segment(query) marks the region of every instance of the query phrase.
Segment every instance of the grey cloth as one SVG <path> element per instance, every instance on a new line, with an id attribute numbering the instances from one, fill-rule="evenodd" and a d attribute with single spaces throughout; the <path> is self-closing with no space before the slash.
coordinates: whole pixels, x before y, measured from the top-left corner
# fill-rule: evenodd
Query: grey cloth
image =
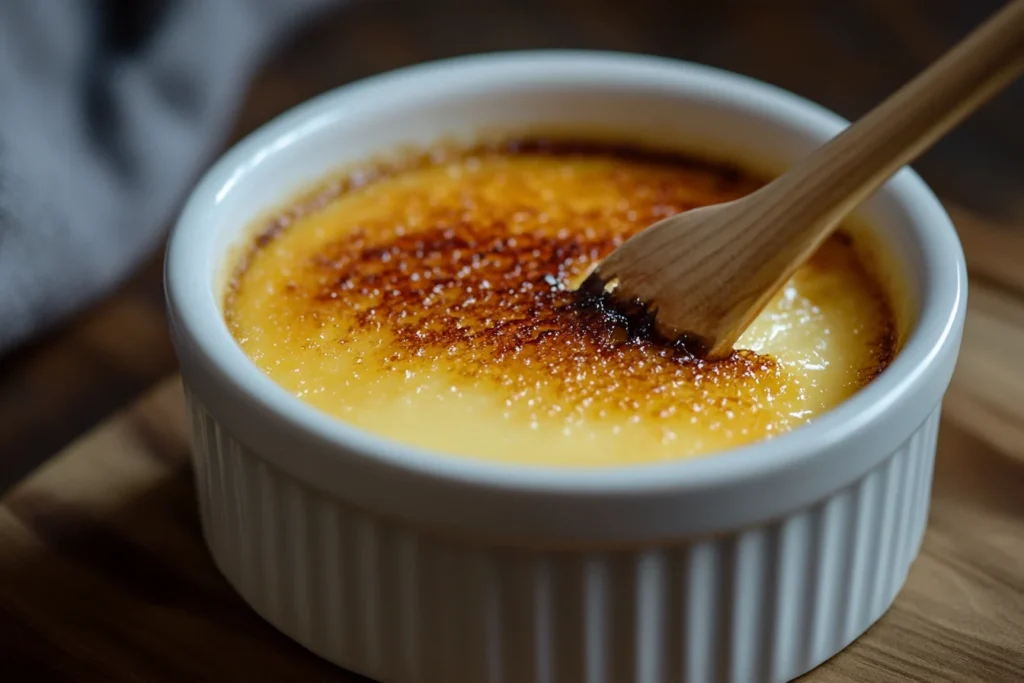
<path id="1" fill-rule="evenodd" d="M 158 247 L 189 185 L 224 141 L 249 78 L 269 50 L 289 29 L 333 0 L 1 0 L 0 5 L 0 354 L 113 288 Z"/>

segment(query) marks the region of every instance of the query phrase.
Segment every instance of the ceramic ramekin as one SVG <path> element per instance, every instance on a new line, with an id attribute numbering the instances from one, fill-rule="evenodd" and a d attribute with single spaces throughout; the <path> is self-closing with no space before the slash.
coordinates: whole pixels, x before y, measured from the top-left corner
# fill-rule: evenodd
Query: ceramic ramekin
<path id="1" fill-rule="evenodd" d="M 527 52 L 463 58 L 410 68 L 339 88 L 278 118 L 231 149 L 197 185 L 173 233 L 167 256 L 166 285 L 172 329 L 191 411 L 195 470 L 204 533 L 218 567 L 251 607 L 286 634 L 332 662 L 373 678 L 397 683 L 618 683 L 787 681 L 818 665 L 855 639 L 889 607 L 919 549 L 926 521 L 940 405 L 958 353 L 966 300 L 965 265 L 955 230 L 936 198 L 914 172 L 903 169 L 859 212 L 884 238 L 905 272 L 915 323 L 903 350 L 885 372 L 846 403 L 804 427 L 770 441 L 696 460 L 606 469 L 537 468 L 478 461 L 398 445 L 319 413 L 277 386 L 248 361 L 222 322 L 218 285 L 227 253 L 253 218 L 340 165 L 409 143 L 536 127 L 616 130 L 735 159 L 788 165 L 844 127 L 845 121 L 807 101 L 751 79 L 688 63 L 609 53 Z"/>

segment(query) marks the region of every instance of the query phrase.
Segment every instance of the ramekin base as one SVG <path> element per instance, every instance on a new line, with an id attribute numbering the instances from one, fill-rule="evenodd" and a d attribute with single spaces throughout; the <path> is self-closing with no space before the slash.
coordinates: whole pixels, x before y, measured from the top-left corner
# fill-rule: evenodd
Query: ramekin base
<path id="1" fill-rule="evenodd" d="M 890 607 L 919 551 L 926 524 L 939 418 L 938 407 L 894 453 L 857 481 L 783 517 L 714 537 L 669 539 L 656 544 L 582 549 L 501 546 L 450 537 L 347 505 L 271 465 L 227 433 L 188 390 L 195 470 L 203 531 L 217 566 L 246 602 L 272 625 L 316 654 L 343 667 L 385 683 L 757 683 L 782 683 L 809 671 L 849 645 Z"/>

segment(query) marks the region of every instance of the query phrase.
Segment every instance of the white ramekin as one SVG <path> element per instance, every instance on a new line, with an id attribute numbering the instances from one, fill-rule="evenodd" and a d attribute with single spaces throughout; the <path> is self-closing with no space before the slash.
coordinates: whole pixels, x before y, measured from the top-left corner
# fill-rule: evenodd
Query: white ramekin
<path id="1" fill-rule="evenodd" d="M 222 323 L 218 286 L 226 255 L 252 219 L 338 166 L 396 147 L 527 127 L 617 130 L 721 156 L 784 167 L 839 131 L 847 122 L 809 102 L 754 80 L 696 65 L 647 57 L 603 53 L 529 52 L 464 58 L 409 68 L 340 88 L 285 114 L 235 146 L 204 176 L 188 202 L 168 246 L 166 286 L 172 328 L 192 417 L 195 469 L 204 533 L 218 567 L 255 610 L 283 632 L 330 661 L 379 680 L 403 683 L 614 683 L 786 681 L 816 666 L 855 639 L 889 607 L 918 551 L 926 522 L 940 405 L 958 353 L 966 300 L 965 262 L 955 231 L 938 201 L 914 172 L 903 169 L 859 212 L 884 238 L 906 273 L 915 324 L 906 345 L 888 370 L 850 400 L 812 423 L 778 438 L 698 460 L 604 469 L 538 468 L 477 461 L 401 446 L 323 415 L 281 389 L 250 363 Z"/>

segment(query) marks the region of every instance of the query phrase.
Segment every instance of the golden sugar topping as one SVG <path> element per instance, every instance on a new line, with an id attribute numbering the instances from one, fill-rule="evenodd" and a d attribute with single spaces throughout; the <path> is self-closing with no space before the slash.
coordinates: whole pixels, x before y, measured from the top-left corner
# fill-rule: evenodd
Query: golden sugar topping
<path id="1" fill-rule="evenodd" d="M 892 316 L 884 290 L 872 279 L 847 235 L 833 237 L 792 280 L 743 338 L 731 358 L 704 362 L 646 335 L 630 334 L 619 318 L 583 301 L 573 289 L 598 261 L 636 231 L 672 213 L 740 197 L 759 186 L 758 180 L 740 172 L 673 154 L 595 144 L 519 141 L 453 154 L 436 154 L 358 170 L 275 218 L 256 240 L 236 274 L 226 296 L 226 318 L 239 343 L 265 372 L 305 400 L 348 421 L 402 441 L 465 455 L 557 464 L 604 464 L 692 456 L 786 431 L 849 396 L 886 366 L 895 350 Z"/>

